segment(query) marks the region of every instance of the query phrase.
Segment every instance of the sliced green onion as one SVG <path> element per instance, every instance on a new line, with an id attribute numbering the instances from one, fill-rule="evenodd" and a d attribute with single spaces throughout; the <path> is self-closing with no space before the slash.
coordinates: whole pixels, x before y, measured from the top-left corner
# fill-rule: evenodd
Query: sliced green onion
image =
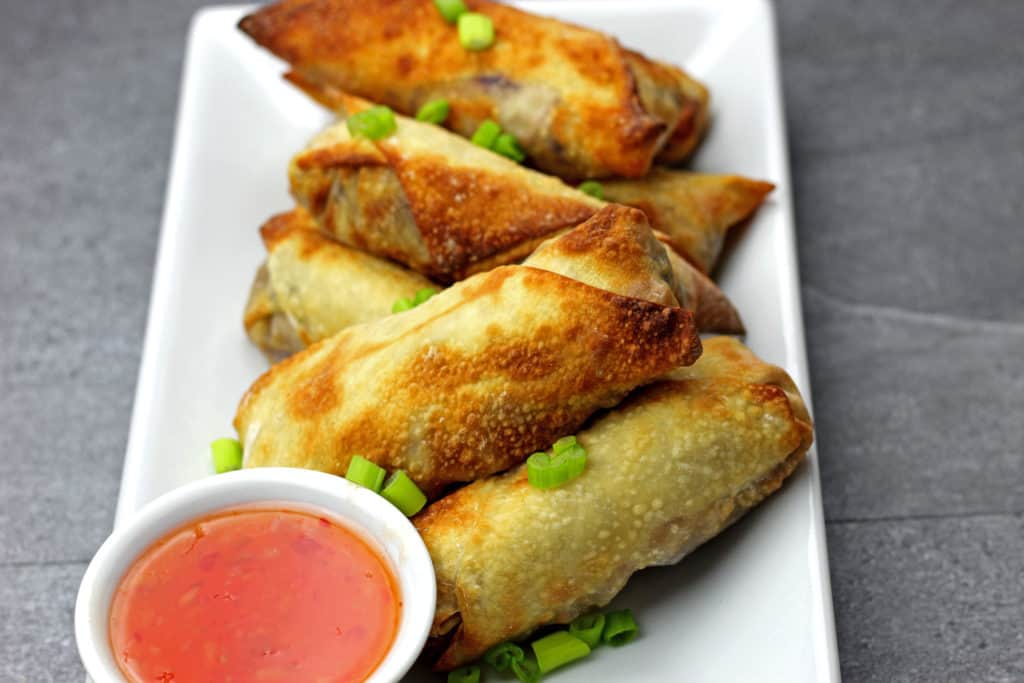
<path id="1" fill-rule="evenodd" d="M 427 102 L 419 109 L 416 115 L 416 119 L 420 121 L 436 124 L 441 124 L 447 119 L 449 112 L 449 102 L 444 99 L 436 99 Z"/>
<path id="2" fill-rule="evenodd" d="M 404 471 L 398 470 L 390 475 L 385 482 L 383 488 L 380 492 L 383 497 L 394 505 L 408 517 L 415 515 L 425 506 L 428 499 Z"/>
<path id="3" fill-rule="evenodd" d="M 493 150 L 497 153 L 518 162 L 525 160 L 526 156 L 514 136 L 507 133 L 502 133 L 494 143 Z"/>
<path id="4" fill-rule="evenodd" d="M 481 123 L 471 138 L 471 142 L 479 146 L 490 149 L 494 146 L 501 134 L 501 127 L 495 122 L 489 119 Z"/>
<path id="5" fill-rule="evenodd" d="M 392 313 L 397 313 L 408 310 L 412 309 L 415 305 L 411 298 L 401 298 L 394 302 L 392 309 Z"/>
<path id="6" fill-rule="evenodd" d="M 575 636 L 586 643 L 592 649 L 596 648 L 601 642 L 602 635 L 606 620 L 604 615 L 600 613 L 592 613 L 594 614 L 582 615 L 571 622 L 569 626 L 569 633 Z"/>
<path id="7" fill-rule="evenodd" d="M 493 23 L 489 16 L 472 12 L 464 12 L 457 17 L 460 44 L 467 50 L 478 51 L 489 48 L 494 42 L 495 35 Z"/>
<path id="8" fill-rule="evenodd" d="M 624 645 L 635 639 L 639 631 L 638 626 L 630 610 L 626 609 L 607 613 L 605 617 L 605 624 L 602 638 L 604 642 L 613 646 L 619 646 Z"/>
<path id="9" fill-rule="evenodd" d="M 438 293 L 437 289 L 428 287 L 418 290 L 415 294 L 412 300 L 412 303 L 414 307 L 423 303 Z"/>
<path id="10" fill-rule="evenodd" d="M 434 0 L 435 5 L 446 22 L 451 23 L 455 23 L 461 15 L 469 11 L 462 0 Z"/>
<path id="11" fill-rule="evenodd" d="M 577 189 L 584 193 L 596 198 L 596 199 L 603 200 L 604 196 L 603 186 L 598 181 L 588 180 L 580 184 Z"/>
<path id="12" fill-rule="evenodd" d="M 525 652 L 517 645 L 510 642 L 506 642 L 494 646 L 485 653 L 483 658 L 485 662 L 499 672 L 507 671 L 515 662 L 521 662 L 525 660 Z"/>
<path id="13" fill-rule="evenodd" d="M 359 455 L 354 455 L 351 459 L 345 477 L 347 480 L 376 492 L 380 492 L 385 476 L 385 470 L 367 459 Z"/>
<path id="14" fill-rule="evenodd" d="M 539 683 L 541 676 L 538 665 L 531 660 L 525 658 L 521 661 L 512 661 L 511 668 L 513 673 L 520 683 Z"/>
<path id="15" fill-rule="evenodd" d="M 587 643 L 566 631 L 557 631 L 531 643 L 531 647 L 536 657 L 539 670 L 542 674 L 546 674 L 555 669 L 582 658 L 590 654 L 590 648 Z"/>
<path id="16" fill-rule="evenodd" d="M 566 448 L 553 457 L 553 461 L 564 461 L 568 470 L 568 476 L 570 480 L 575 478 L 581 475 L 585 468 L 587 459 L 586 451 L 579 444 L 575 444 Z"/>
<path id="17" fill-rule="evenodd" d="M 447 679 L 447 683 L 478 683 L 481 679 L 481 670 L 479 666 L 473 665 L 469 665 L 449 672 Z"/>
<path id="18" fill-rule="evenodd" d="M 243 462 L 243 450 L 239 441 L 232 438 L 221 438 L 211 442 L 211 449 L 214 466 L 216 473 L 221 473 L 241 469 Z"/>
<path id="19" fill-rule="evenodd" d="M 568 448 L 577 444 L 577 439 L 573 434 L 559 439 L 553 444 L 552 451 L 554 455 L 557 455 Z"/>
<path id="20" fill-rule="evenodd" d="M 393 112 L 387 107 L 378 105 L 349 116 L 345 122 L 352 137 L 359 137 L 374 140 L 379 140 L 392 134 L 398 129 Z"/>
<path id="21" fill-rule="evenodd" d="M 539 452 L 531 455 L 527 460 L 527 471 L 529 483 L 534 487 L 540 489 L 550 489 L 560 486 L 569 480 L 569 468 L 564 459 L 556 464 L 548 454 Z"/>

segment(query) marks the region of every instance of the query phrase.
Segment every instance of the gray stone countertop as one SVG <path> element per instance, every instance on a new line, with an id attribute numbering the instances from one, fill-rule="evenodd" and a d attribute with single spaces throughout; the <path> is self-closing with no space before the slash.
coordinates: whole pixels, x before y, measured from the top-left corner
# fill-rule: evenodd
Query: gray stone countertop
<path id="1" fill-rule="evenodd" d="M 1024 3 L 1003 0 L 875 2 L 783 0 L 778 6 L 800 260 L 841 666 L 845 681 L 1023 681 L 1024 677 L 1024 44 Z M 188 21 L 197 2 L 43 1 L 0 4 L 0 681 L 80 681 L 82 673 L 72 638 L 72 604 L 85 565 L 111 527 L 139 362 Z"/>

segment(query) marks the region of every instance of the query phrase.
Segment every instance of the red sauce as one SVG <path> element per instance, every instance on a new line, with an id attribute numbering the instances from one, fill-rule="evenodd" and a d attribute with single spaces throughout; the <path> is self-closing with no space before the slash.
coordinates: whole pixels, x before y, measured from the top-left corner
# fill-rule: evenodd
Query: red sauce
<path id="1" fill-rule="evenodd" d="M 110 614 L 110 642 L 121 670 L 129 681 L 192 683 L 197 682 L 363 682 L 382 661 L 396 636 L 401 604 L 395 577 L 383 557 L 356 534 L 342 526 L 303 512 L 253 509 L 223 512 L 197 521 L 155 543 L 138 558 L 124 576 L 114 596 Z"/>

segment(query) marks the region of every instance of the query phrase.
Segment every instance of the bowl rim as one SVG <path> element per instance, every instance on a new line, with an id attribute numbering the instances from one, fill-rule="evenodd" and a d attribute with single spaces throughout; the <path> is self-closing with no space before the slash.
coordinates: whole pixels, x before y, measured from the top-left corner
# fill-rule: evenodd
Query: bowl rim
<path id="1" fill-rule="evenodd" d="M 167 492 L 144 506 L 131 519 L 114 530 L 100 546 L 83 575 L 76 600 L 74 622 L 77 647 L 85 669 L 94 683 L 123 683 L 124 679 L 109 646 L 109 611 L 112 595 L 128 567 L 152 544 L 192 520 L 229 509 L 272 507 L 280 509 L 321 513 L 352 530 L 371 543 L 387 560 L 401 589 L 400 623 L 389 651 L 364 683 L 390 683 L 400 680 L 419 656 L 432 625 L 436 600 L 436 580 L 430 555 L 414 526 L 404 514 L 378 494 L 337 476 L 306 469 L 270 467 L 240 470 L 196 480 Z"/>

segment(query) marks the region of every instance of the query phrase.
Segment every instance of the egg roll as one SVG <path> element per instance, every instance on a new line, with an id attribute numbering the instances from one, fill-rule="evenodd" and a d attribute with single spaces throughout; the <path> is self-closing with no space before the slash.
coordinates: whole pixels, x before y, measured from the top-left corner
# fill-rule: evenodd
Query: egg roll
<path id="1" fill-rule="evenodd" d="M 261 227 L 261 236 L 267 251 L 266 263 L 256 275 L 245 312 L 244 324 L 249 337 L 275 361 L 353 325 L 378 319 L 390 314 L 394 303 L 401 298 L 411 298 L 419 290 L 439 287 L 416 272 L 338 243 L 316 231 L 311 216 L 300 207 L 292 211 L 274 216 Z"/>
<path id="2" fill-rule="evenodd" d="M 639 208 L 647 214 L 653 226 L 666 235 L 670 244 L 704 273 L 711 273 L 717 263 L 729 229 L 749 218 L 763 202 L 768 193 L 774 188 L 773 184 L 736 175 L 715 175 L 656 168 L 642 180 L 613 179 L 602 183 L 605 199 Z"/>
<path id="3" fill-rule="evenodd" d="M 549 176 L 526 168 L 433 125 L 398 116 L 396 132 L 377 142 L 351 137 L 344 122 L 338 122 L 320 133 L 291 161 L 289 171 L 291 190 L 297 202 L 311 213 L 321 229 L 346 244 L 401 263 L 438 282 L 449 283 L 469 275 L 523 259 L 548 237 L 584 221 L 607 204 Z M 742 220 L 756 209 L 772 185 L 736 176 L 710 176 L 662 171 L 645 194 L 646 180 L 616 184 L 616 192 L 631 199 L 617 202 L 649 209 L 653 227 L 673 237 L 673 245 L 705 271 L 709 270 L 701 236 L 719 245 L 730 221 Z M 340 96 L 349 112 L 357 112 L 370 105 L 361 99 Z M 699 247 L 691 257 L 685 250 L 692 245 Z"/>
<path id="4" fill-rule="evenodd" d="M 575 430 L 595 411 L 615 404 L 634 388 L 700 356 L 700 342 L 690 313 L 681 308 L 620 296 L 548 271 L 525 266 L 505 266 L 458 283 L 411 310 L 349 328 L 277 364 L 256 381 L 241 400 L 234 423 L 244 449 L 246 466 L 293 466 L 343 475 L 352 455 L 359 454 L 390 470 L 403 469 L 431 497 L 452 483 L 470 481 L 508 468 L 564 433 Z"/>
<path id="5" fill-rule="evenodd" d="M 486 0 L 466 0 L 469 10 L 489 16 L 493 22 L 497 38 L 491 48 L 472 52 L 461 46 L 456 28 L 444 20 L 432 0 L 284 0 L 262 8 L 242 19 L 238 26 L 257 43 L 290 64 L 293 80 L 302 80 L 307 91 L 338 89 L 387 105 L 399 113 L 413 116 L 424 103 L 443 97 L 450 105 L 445 125 L 467 138 L 488 118 L 516 137 L 533 166 L 566 179 L 645 176 L 657 154 L 664 150 L 663 161 L 680 161 L 695 148 L 707 125 L 709 96 L 706 87 L 675 66 L 655 61 L 622 46 L 609 35 Z"/>
<path id="6" fill-rule="evenodd" d="M 672 564 L 711 538 L 780 487 L 804 457 L 813 439 L 811 421 L 797 388 L 784 371 L 763 362 L 739 342 L 726 336 L 705 341 L 704 355 L 691 367 L 674 371 L 669 378 L 636 391 L 619 406 L 597 418 L 576 437 L 588 454 L 584 473 L 557 489 L 541 490 L 530 486 L 525 466 L 475 482 L 432 504 L 413 520 L 433 559 L 437 583 L 437 607 L 427 652 L 438 653 L 435 666 L 443 671 L 477 659 L 494 643 L 522 638 L 542 625 L 567 623 L 577 616 L 611 601 L 634 572 L 648 566 Z"/>

